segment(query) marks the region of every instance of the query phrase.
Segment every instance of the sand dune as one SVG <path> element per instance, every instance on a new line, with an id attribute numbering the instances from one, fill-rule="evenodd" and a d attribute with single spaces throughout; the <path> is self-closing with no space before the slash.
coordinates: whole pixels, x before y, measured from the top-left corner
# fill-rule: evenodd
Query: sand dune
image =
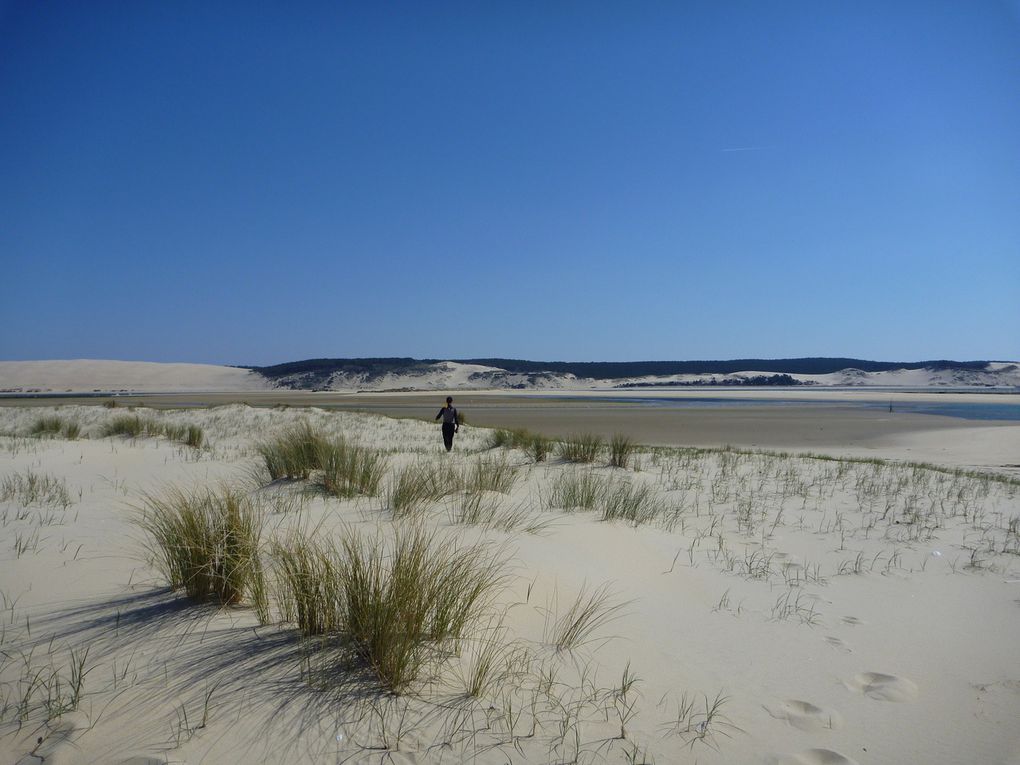
<path id="1" fill-rule="evenodd" d="M 433 424 L 360 414 L 231 405 L 193 411 L 120 410 L 78 406 L 0 409 L 0 559 L 3 660 L 0 664 L 0 761 L 22 763 L 308 763 L 559 763 L 1015 763 L 1019 749 L 1020 681 L 1014 640 L 1020 632 L 1020 485 L 1014 480 L 888 463 L 680 449 L 639 450 L 625 468 L 608 466 L 605 452 L 592 465 L 535 460 L 524 450 L 488 449 L 489 431 L 466 426 L 447 456 Z M 461 545 L 483 544 L 506 560 L 504 586 L 456 652 L 436 651 L 422 680 L 397 697 L 383 692 L 371 669 L 347 658 L 335 640 L 302 640 L 275 598 L 267 625 L 249 607 L 197 605 L 169 590 L 144 552 L 144 534 L 131 522 L 148 495 L 165 496 L 168 487 L 238 487 L 267 513 L 263 545 L 300 531 L 327 540 L 347 529 L 389 535 L 394 525 L 392 495 L 336 499 L 299 480 L 255 485 L 256 442 L 301 422 L 387 452 L 388 486 L 405 467 L 421 465 L 447 485 L 461 472 L 505 466 L 512 476 L 504 491 L 455 491 L 423 503 L 412 520 Z M 605 620 L 568 647 L 555 647 L 575 598 L 605 586 Z M 202 427 L 206 445 L 196 450 L 166 437 L 102 436 L 114 418 L 137 415 L 154 432 L 173 433 L 186 424 Z M 79 424 L 82 437 L 27 437 L 44 415 Z M 485 655 L 494 660 L 489 684 L 467 696 L 467 679 Z M 603 487 L 586 510 L 573 486 Z"/>
<path id="2" fill-rule="evenodd" d="M 272 387 L 264 378 L 247 370 L 230 367 L 200 364 L 110 361 L 105 360 L 69 360 L 65 361 L 0 361 L 0 391 L 27 392 L 156 391 L 221 391 L 264 390 Z"/>

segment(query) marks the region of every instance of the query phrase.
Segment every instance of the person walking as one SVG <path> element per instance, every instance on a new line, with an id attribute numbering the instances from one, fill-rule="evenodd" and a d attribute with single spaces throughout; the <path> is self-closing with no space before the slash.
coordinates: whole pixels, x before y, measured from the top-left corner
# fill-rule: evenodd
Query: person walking
<path id="1" fill-rule="evenodd" d="M 459 431 L 459 419 L 457 411 L 453 406 L 453 398 L 449 396 L 446 399 L 446 404 L 435 417 L 436 421 L 442 418 L 442 431 L 444 443 L 447 453 L 452 450 L 454 434 Z"/>

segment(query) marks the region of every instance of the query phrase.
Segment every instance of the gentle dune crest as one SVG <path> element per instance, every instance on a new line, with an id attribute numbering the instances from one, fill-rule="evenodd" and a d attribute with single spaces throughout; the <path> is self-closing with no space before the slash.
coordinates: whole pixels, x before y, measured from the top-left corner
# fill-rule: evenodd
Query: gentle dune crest
<path id="1" fill-rule="evenodd" d="M 105 360 L 69 360 L 65 361 L 0 361 L 0 391 L 61 393 L 66 392 L 120 391 L 139 392 L 215 391 L 254 391 L 272 389 L 272 385 L 260 376 L 246 369 L 204 364 L 113 361 Z"/>

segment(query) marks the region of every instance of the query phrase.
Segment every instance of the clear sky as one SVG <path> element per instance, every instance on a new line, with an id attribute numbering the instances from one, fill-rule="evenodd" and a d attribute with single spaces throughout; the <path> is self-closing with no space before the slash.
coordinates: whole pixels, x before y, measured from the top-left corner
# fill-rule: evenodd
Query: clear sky
<path id="1" fill-rule="evenodd" d="M 253 364 L 338 356 L 509 357 L 542 360 L 616 360 L 812 356 L 849 356 L 883 360 L 1020 358 L 1020 1 L 897 2 L 362 2 L 0 2 L 0 359 L 99 358 Z"/>

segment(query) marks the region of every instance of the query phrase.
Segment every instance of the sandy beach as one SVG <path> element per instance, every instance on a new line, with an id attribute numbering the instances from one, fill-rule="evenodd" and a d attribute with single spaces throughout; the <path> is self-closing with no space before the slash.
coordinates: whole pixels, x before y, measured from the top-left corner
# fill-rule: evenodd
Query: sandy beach
<path id="1" fill-rule="evenodd" d="M 949 465 L 993 469 L 1020 476 L 1020 422 L 971 419 L 897 411 L 917 403 L 979 405 L 991 402 L 1020 406 L 1020 395 L 1007 393 L 978 393 L 836 390 L 700 390 L 576 391 L 558 395 L 499 391 L 458 392 L 455 401 L 472 426 L 496 428 L 524 428 L 557 438 L 587 431 L 608 438 L 621 433 L 642 444 L 664 446 L 741 447 L 932 462 Z M 120 402 L 160 408 L 221 406 L 239 402 L 261 407 L 315 407 L 430 421 L 443 402 L 444 393 L 354 393 L 282 391 L 195 392 L 181 393 L 148 393 L 119 398 Z M 27 406 L 96 403 L 96 398 L 37 399 L 29 397 L 0 398 L 0 406 Z M 647 406 L 632 402 L 635 397 L 654 401 L 712 399 L 712 406 Z"/>
<path id="2" fill-rule="evenodd" d="M 837 410 L 828 416 L 842 435 L 860 431 L 863 444 L 843 451 L 897 462 L 805 458 L 776 453 L 669 447 L 638 449 L 616 468 L 605 446 L 590 463 L 567 461 L 556 446 L 539 462 L 529 448 L 492 447 L 493 430 L 466 425 L 448 456 L 434 424 L 357 412 L 231 405 L 185 410 L 82 406 L 0 408 L 3 548 L 2 692 L 4 761 L 73 763 L 322 762 L 621 762 L 782 763 L 1017 762 L 1020 695 L 1014 636 L 1020 633 L 1020 484 L 1000 472 L 985 472 L 1015 446 L 1016 425 L 946 424 L 922 414 L 861 421 Z M 281 574 L 273 545 L 303 534 L 324 542 L 354 531 L 360 540 L 389 539 L 411 525 L 466 548 L 487 550 L 502 562 L 499 585 L 459 640 L 431 645 L 422 675 L 395 696 L 362 659 L 345 654 L 343 634 L 303 639 L 275 583 L 264 613 L 248 604 L 195 603 L 167 585 L 137 518 L 174 489 L 218 493 L 230 487 L 256 506 L 264 523 L 259 554 L 271 584 Z M 331 497 L 313 472 L 307 480 L 270 480 L 257 447 L 302 423 L 325 436 L 342 436 L 382 455 L 386 466 L 375 493 Z M 520 422 L 573 431 L 615 429 L 615 404 L 602 409 L 522 413 Z M 716 410 L 683 424 L 685 434 L 703 426 L 706 441 L 743 420 L 748 434 L 789 432 L 790 413 L 777 420 Z M 407 511 L 394 487 L 411 474 L 437 475 L 446 487 Z M 462 403 L 473 424 L 485 422 L 484 397 L 496 408 L 514 403 L 482 396 Z M 117 418 L 139 417 L 140 435 L 104 435 Z M 564 631 L 586 602 L 593 618 L 566 641 Z M 43 417 L 58 417 L 64 432 L 31 436 Z M 202 430 L 200 448 L 181 442 L 188 425 Z M 802 448 L 823 452 L 827 442 L 802 436 Z M 909 466 L 918 456 L 936 460 L 938 469 Z M 655 432 L 654 412 L 641 425 Z"/>

